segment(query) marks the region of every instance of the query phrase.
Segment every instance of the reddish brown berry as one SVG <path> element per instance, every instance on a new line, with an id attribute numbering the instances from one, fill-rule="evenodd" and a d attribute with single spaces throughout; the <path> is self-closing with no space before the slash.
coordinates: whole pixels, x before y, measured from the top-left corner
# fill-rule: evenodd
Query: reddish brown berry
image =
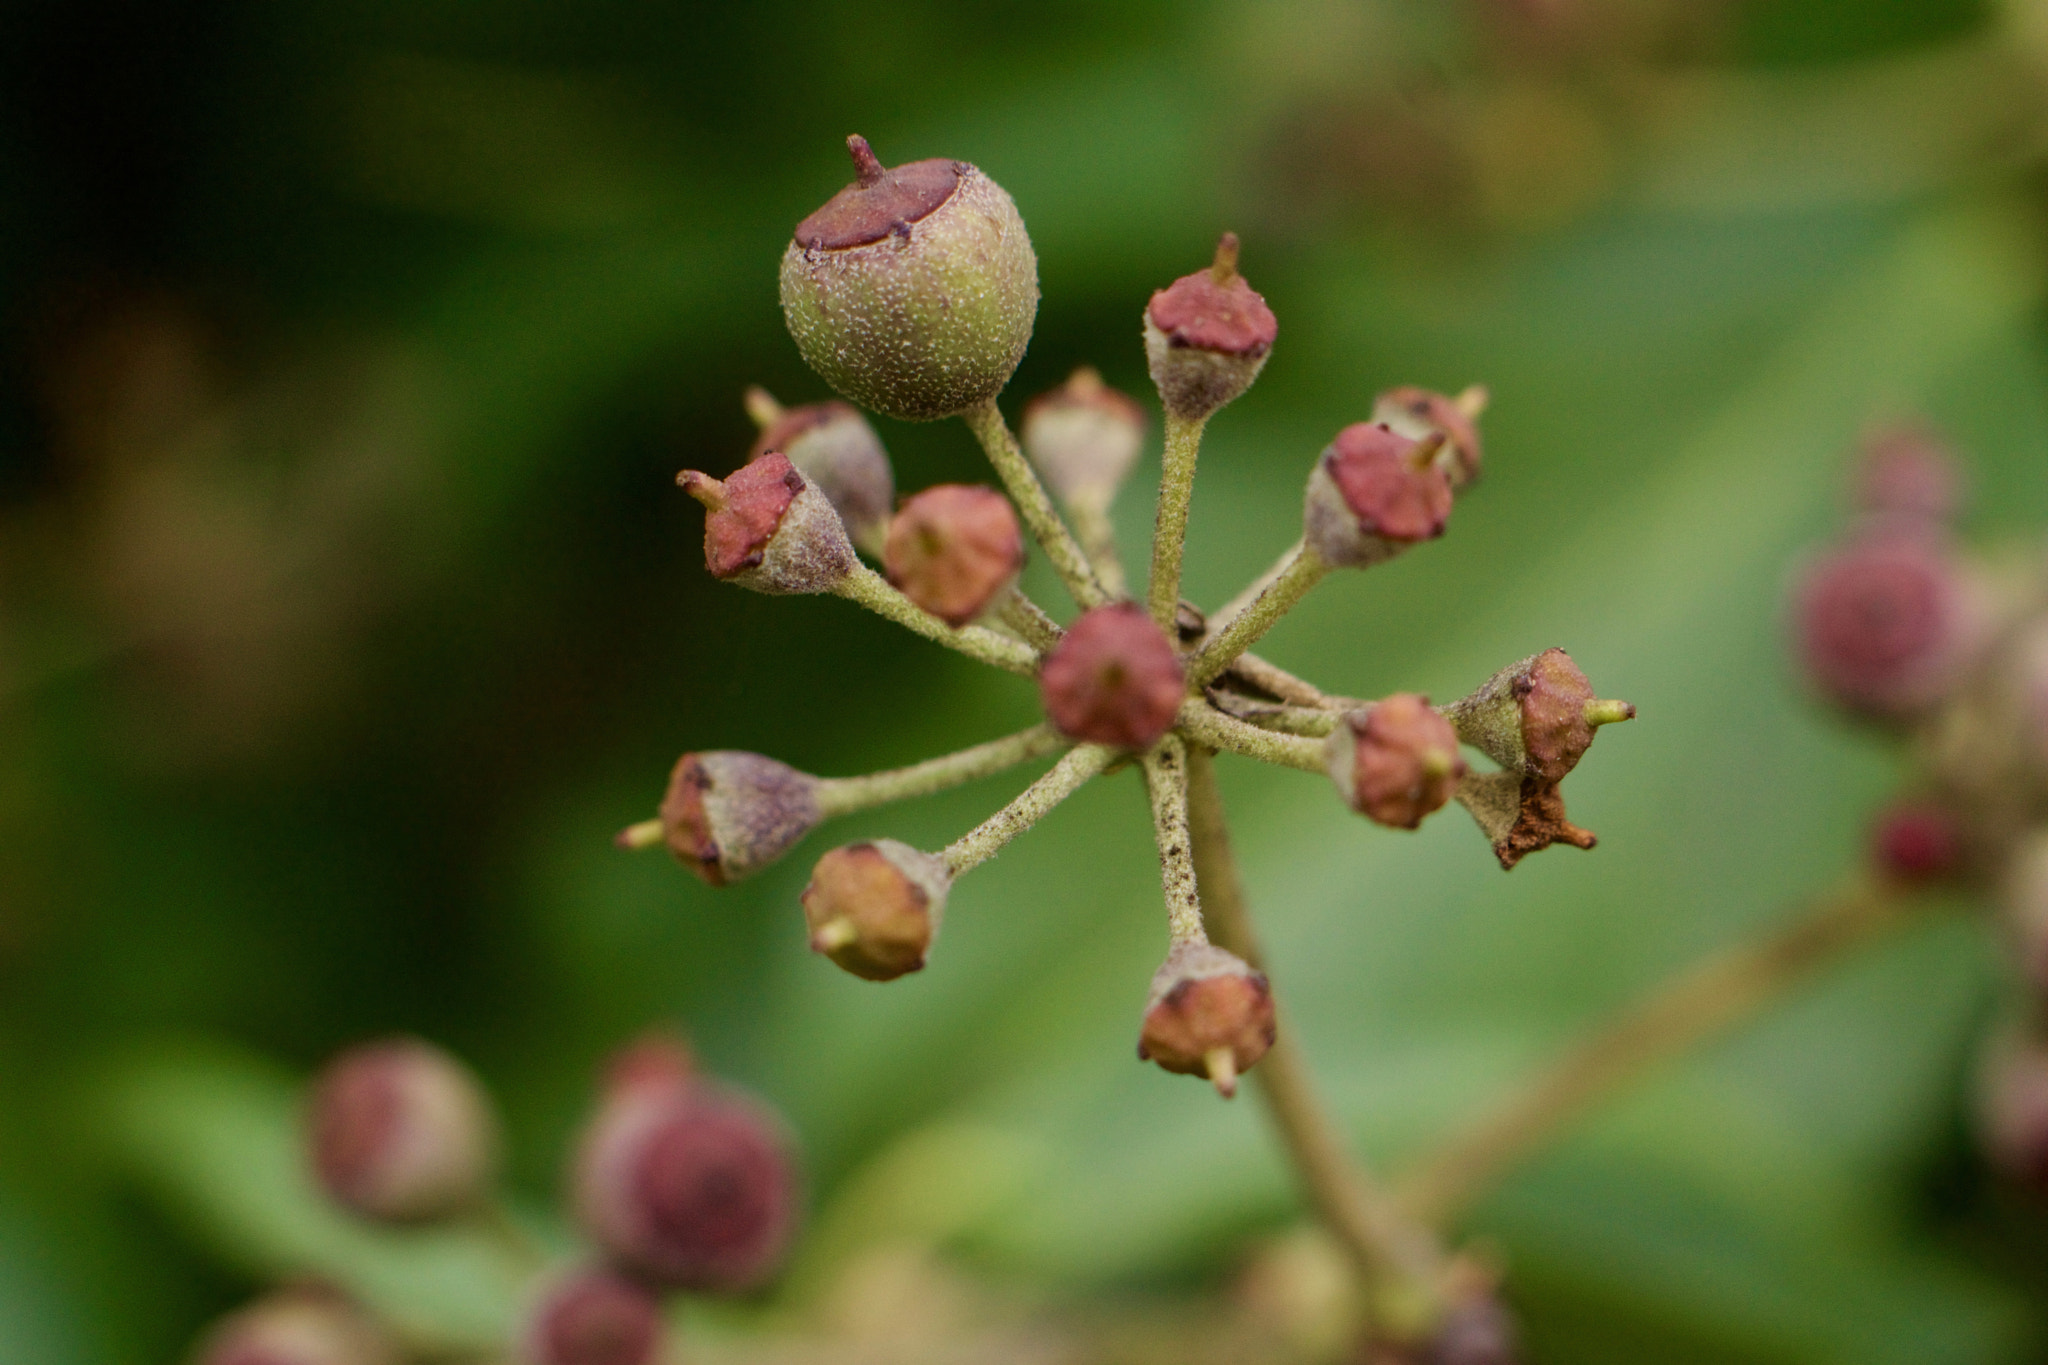
<path id="1" fill-rule="evenodd" d="M 1885 878 L 1902 885 L 1921 885 L 1954 876 L 1963 863 L 1965 847 L 1961 828 L 1952 811 L 1930 802 L 1907 801 L 1894 804 L 1879 814 L 1871 827 L 1870 855 L 1873 865 Z"/>
<path id="2" fill-rule="evenodd" d="M 1402 693 L 1346 715 L 1325 744 L 1325 762 L 1345 804 L 1378 823 L 1395 828 L 1414 829 L 1428 815 L 1445 805 L 1468 768 L 1458 753 L 1458 739 L 1449 722 L 1431 708 L 1424 696 Z"/>
<path id="3" fill-rule="evenodd" d="M 1625 702 L 1597 699 L 1582 671 L 1563 650 L 1552 648 L 1502 669 L 1470 695 L 1443 709 L 1460 740 L 1485 753 L 1504 768 L 1551 785 L 1562 780 L 1579 762 L 1600 726 L 1634 718 L 1635 706 Z"/>
<path id="4" fill-rule="evenodd" d="M 969 163 L 937 158 L 885 169 L 862 138 L 849 138 L 858 178 L 798 226 L 782 262 L 781 297 L 787 326 L 805 360 L 837 391 L 865 407 L 904 419 L 927 420 L 958 414 L 995 399 L 1015 369 L 1030 339 L 1038 298 L 1035 254 L 1015 205 L 1003 189 Z"/>
<path id="5" fill-rule="evenodd" d="M 677 483 L 708 509 L 705 536 L 706 567 L 715 577 L 768 594 L 804 594 L 828 591 L 852 572 L 857 561 L 843 521 L 824 494 L 781 453 L 771 452 L 753 460 L 722 482 L 693 469 L 681 472 Z"/>
<path id="6" fill-rule="evenodd" d="M 1137 1055 L 1171 1072 L 1207 1077 L 1226 1098 L 1235 1094 L 1237 1078 L 1262 1058 L 1275 1038 L 1274 1007 L 1267 978 L 1230 953 L 1205 943 L 1177 945 L 1154 975 L 1143 1021 Z"/>
<path id="7" fill-rule="evenodd" d="M 1080 616 L 1045 659 L 1040 670 L 1041 697 L 1047 715 L 1062 733 L 1078 741 L 1146 749 L 1170 730 L 1185 694 L 1185 674 L 1171 641 L 1144 610 L 1132 603 L 1116 603 L 1092 609 Z"/>
<path id="8" fill-rule="evenodd" d="M 1211 267 L 1181 278 L 1152 296 L 1145 313 L 1144 335 L 1150 371 L 1168 413 L 1184 420 L 1202 420 L 1244 392 L 1262 369 L 1278 331 L 1273 312 L 1237 271 L 1239 244 L 1234 232 L 1223 234 Z"/>
<path id="9" fill-rule="evenodd" d="M 686 753 L 676 763 L 659 814 L 665 842 L 676 860 L 711 885 L 719 887 L 753 874 L 778 859 L 823 819 L 817 798 L 820 780 L 762 755 L 740 751 Z"/>
<path id="10" fill-rule="evenodd" d="M 1952 519 L 1961 508 L 1963 476 L 1952 451 L 1937 435 L 1923 426 L 1908 424 L 1874 430 L 1863 441 L 1855 482 L 1855 503 L 1860 510 L 1871 515 L 1923 523 L 1941 523 Z"/>
<path id="11" fill-rule="evenodd" d="M 957 629 L 977 619 L 1015 582 L 1026 557 L 1018 522 L 1007 498 L 987 487 L 950 484 L 931 487 L 908 499 L 889 524 L 882 560 L 889 580 L 919 606 Z"/>
<path id="12" fill-rule="evenodd" d="M 466 1067 L 442 1050 L 420 1039 L 399 1038 L 351 1047 L 332 1060 L 314 1082 L 305 1118 L 312 1169 L 331 1198 L 366 1217 L 405 1223 L 446 1217 L 475 1205 L 484 1197 L 496 1172 L 498 1129 L 485 1093 Z"/>
<path id="13" fill-rule="evenodd" d="M 549 1285 L 531 1311 L 524 1334 L 523 1365 L 653 1365 L 661 1358 L 664 1329 L 660 1302 L 645 1286 L 599 1268 L 574 1271 Z"/>
<path id="14" fill-rule="evenodd" d="M 399 1365 L 400 1355 L 396 1342 L 369 1314 L 335 1293 L 310 1289 L 278 1290 L 226 1316 L 207 1333 L 193 1353 L 193 1365 Z"/>
<path id="15" fill-rule="evenodd" d="M 657 1285 L 723 1292 L 740 1292 L 763 1284 L 778 1269 L 794 1229 L 799 1200 L 789 1140 L 780 1119 L 755 1100 L 702 1080 L 682 1089 L 628 1091 L 605 1102 L 582 1139 L 573 1169 L 574 1206 L 582 1227 L 595 1244 L 620 1267 Z"/>
<path id="16" fill-rule="evenodd" d="M 1986 1152 L 1993 1166 L 2010 1178 L 2041 1189 L 2048 1189 L 2048 1044 L 2035 1029 L 2020 1029 L 1997 1037 L 1988 1048 L 1979 1087 L 1979 1122 Z"/>
<path id="17" fill-rule="evenodd" d="M 945 864 L 938 858 L 897 841 L 884 839 L 832 849 L 819 861 L 801 898 L 813 948 L 853 975 L 883 982 L 922 969 L 942 918 L 951 878 Z"/>
<path id="18" fill-rule="evenodd" d="M 1934 540 L 1918 535 L 1880 534 L 1863 537 L 1820 557 L 1807 568 L 1796 586 L 1793 610 L 1795 643 L 1810 680 L 1826 698 L 1850 710 L 1878 718 L 1909 718 L 1942 700 L 1958 685 L 1973 647 L 1974 613 L 1964 575 L 1951 556 Z"/>
<path id="19" fill-rule="evenodd" d="M 1104 384 L 1096 370 L 1081 366 L 1061 386 L 1033 399 L 1025 408 L 1019 436 L 1025 452 L 1055 494 L 1069 505 L 1105 511 L 1140 453 L 1147 424 L 1145 409 L 1131 397 Z"/>
<path id="20" fill-rule="evenodd" d="M 1364 567 L 1387 560 L 1415 544 L 1442 535 L 1453 504 L 1451 485 L 1434 460 L 1445 440 L 1435 433 L 1419 443 L 1376 423 L 1357 423 L 1343 429 L 1317 462 L 1309 480 L 1304 503 L 1304 532 L 1308 545 L 1327 562 L 1339 566 Z"/>
<path id="21" fill-rule="evenodd" d="M 1416 387 L 1400 387 L 1379 394 L 1375 402 L 1372 420 L 1409 439 L 1421 442 L 1435 435 L 1444 441 L 1437 461 L 1454 491 L 1475 482 L 1482 471 L 1483 455 L 1476 417 L 1488 399 L 1484 388 L 1476 386 L 1455 398 Z"/>
<path id="22" fill-rule="evenodd" d="M 763 427 L 747 456 L 750 462 L 777 450 L 820 489 L 839 515 L 855 545 L 877 552 L 895 501 L 893 471 L 885 449 L 873 429 L 855 409 L 842 402 L 823 402 L 783 410 L 764 389 L 748 389 L 746 405 Z"/>

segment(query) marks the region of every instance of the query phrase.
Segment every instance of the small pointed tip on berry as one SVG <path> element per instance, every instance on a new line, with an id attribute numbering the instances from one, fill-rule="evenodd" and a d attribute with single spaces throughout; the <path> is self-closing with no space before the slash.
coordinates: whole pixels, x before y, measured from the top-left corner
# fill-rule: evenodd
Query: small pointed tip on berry
<path id="1" fill-rule="evenodd" d="M 1631 720 L 1636 717 L 1637 709 L 1633 704 L 1625 701 L 1609 699 L 1597 699 L 1586 703 L 1583 709 L 1584 718 L 1587 725 L 1596 728 L 1609 724 Z"/>
<path id="2" fill-rule="evenodd" d="M 1229 1046 L 1213 1048 L 1204 1057 L 1208 1078 L 1220 1096 L 1225 1099 L 1234 1099 L 1238 1086 L 1238 1075 L 1234 1053 Z"/>
<path id="3" fill-rule="evenodd" d="M 1440 781 L 1451 777 L 1456 773 L 1459 761 L 1455 752 L 1439 749 L 1425 750 L 1420 757 L 1419 768 L 1426 779 Z"/>
<path id="4" fill-rule="evenodd" d="M 1239 237 L 1232 231 L 1225 231 L 1220 237 L 1211 268 L 1211 276 L 1218 285 L 1228 284 L 1237 277 L 1240 252 Z"/>
<path id="5" fill-rule="evenodd" d="M 1106 387 L 1098 370 L 1091 365 L 1080 365 L 1072 372 L 1066 382 L 1066 386 L 1073 397 L 1086 398 L 1099 393 Z"/>
<path id="6" fill-rule="evenodd" d="M 619 831 L 614 837 L 614 845 L 622 850 L 639 851 L 661 846 L 665 840 L 664 828 L 661 820 L 657 818 L 634 823 Z"/>
<path id="7" fill-rule="evenodd" d="M 1430 468 L 1447 443 L 1447 436 L 1441 430 L 1429 434 L 1414 443 L 1405 456 L 1412 471 L 1420 473 Z"/>
<path id="8" fill-rule="evenodd" d="M 866 139 L 857 134 L 847 137 L 847 145 L 857 172 L 858 182 L 863 185 L 871 185 L 879 181 L 886 172 L 886 168 L 880 162 Z"/>
<path id="9" fill-rule="evenodd" d="M 1456 395 L 1453 401 L 1460 411 L 1469 419 L 1476 419 L 1483 414 L 1490 404 L 1490 390 L 1483 384 L 1472 384 Z"/>
<path id="10" fill-rule="evenodd" d="M 810 945 L 813 951 L 828 955 L 855 942 L 861 936 L 858 927 L 848 918 L 841 916 L 828 921 L 813 931 L 810 937 Z"/>
<path id="11" fill-rule="evenodd" d="M 746 413 L 758 428 L 765 430 L 784 415 L 785 409 L 763 386 L 751 385 L 743 393 L 743 403 Z"/>
<path id="12" fill-rule="evenodd" d="M 688 495 L 713 512 L 722 510 L 726 506 L 727 498 L 724 482 L 697 470 L 683 470 L 677 476 L 677 483 Z"/>

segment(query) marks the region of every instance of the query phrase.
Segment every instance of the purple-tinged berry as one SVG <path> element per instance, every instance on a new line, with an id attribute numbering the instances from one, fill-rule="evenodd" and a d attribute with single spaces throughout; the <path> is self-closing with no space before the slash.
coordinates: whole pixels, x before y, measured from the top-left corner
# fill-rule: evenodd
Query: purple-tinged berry
<path id="1" fill-rule="evenodd" d="M 1820 556 L 1807 567 L 1795 589 L 1793 611 L 1795 643 L 1809 679 L 1826 698 L 1853 712 L 1884 719 L 1911 718 L 1941 701 L 1957 687 L 1973 650 L 1975 612 L 1963 569 L 1938 541 L 1927 536 L 1891 533 L 1867 535 Z"/>
<path id="2" fill-rule="evenodd" d="M 1399 435 L 1419 442 L 1437 436 L 1444 442 L 1437 460 L 1454 492 L 1476 482 L 1483 469 L 1483 451 L 1476 418 L 1488 401 L 1486 388 L 1474 385 L 1455 398 L 1417 387 L 1398 387 L 1377 396 L 1371 421 L 1385 426 Z"/>
<path id="3" fill-rule="evenodd" d="M 1966 852 L 1964 835 L 1955 813 L 1942 805 L 1925 801 L 1902 801 L 1889 806 L 1874 819 L 1870 835 L 1870 860 L 1882 877 L 1899 886 L 1920 886 L 1953 878 L 1962 868 Z"/>
<path id="4" fill-rule="evenodd" d="M 858 563 L 844 523 L 825 494 L 778 451 L 754 459 L 723 481 L 690 469 L 677 476 L 679 485 L 707 508 L 705 539 L 706 568 L 716 577 L 759 592 L 781 595 L 829 591 L 850 574 Z"/>
<path id="5" fill-rule="evenodd" d="M 928 488 L 906 500 L 888 525 L 883 560 L 889 581 L 920 607 L 957 629 L 975 620 L 1015 583 L 1026 557 L 1018 520 L 1007 498 L 983 486 L 948 484 Z"/>
<path id="6" fill-rule="evenodd" d="M 1143 1021 L 1137 1055 L 1171 1072 L 1206 1077 L 1225 1098 L 1235 1095 L 1237 1078 L 1258 1062 L 1272 1045 L 1275 1035 L 1274 1006 L 1267 978 L 1230 953 L 1205 942 L 1177 945 L 1154 975 Z"/>
<path id="7" fill-rule="evenodd" d="M 364 1310 L 335 1293 L 309 1288 L 277 1290 L 222 1318 L 202 1339 L 192 1355 L 192 1365 L 400 1365 L 400 1351 L 388 1332 Z"/>
<path id="8" fill-rule="evenodd" d="M 806 362 L 841 394 L 866 408 L 913 421 L 954 416 L 993 400 L 1014 372 L 1030 338 L 1039 296 L 1035 255 L 1011 197 L 972 164 L 937 158 L 884 169 L 863 138 L 848 138 L 858 178 L 798 226 L 781 264 L 781 299 L 788 328 Z"/>
<path id="9" fill-rule="evenodd" d="M 1147 424 L 1146 412 L 1136 400 L 1104 383 L 1093 367 L 1077 368 L 1064 384 L 1031 400 L 1025 408 L 1020 431 L 1022 449 L 1055 494 L 1069 506 L 1106 510 L 1140 453 Z"/>
<path id="10" fill-rule="evenodd" d="M 1346 715 L 1325 743 L 1325 760 L 1331 777 L 1346 804 L 1378 823 L 1399 829 L 1414 829 L 1428 815 L 1445 805 L 1468 769 L 1458 752 L 1458 738 L 1448 721 L 1430 707 L 1425 697 L 1403 692 Z"/>
<path id="11" fill-rule="evenodd" d="M 784 409 L 764 390 L 757 387 L 748 389 L 745 404 L 762 428 L 747 457 L 751 461 L 778 450 L 821 491 L 836 510 L 855 545 L 874 551 L 879 545 L 896 499 L 892 466 L 878 435 L 856 409 L 842 402 L 822 402 Z"/>
<path id="12" fill-rule="evenodd" d="M 1210 268 L 1183 277 L 1153 295 L 1146 308 L 1143 331 L 1149 368 L 1168 414 L 1183 420 L 1201 421 L 1244 392 L 1262 369 L 1278 331 L 1272 310 L 1238 273 L 1239 241 L 1234 233 L 1224 233 Z"/>
<path id="13" fill-rule="evenodd" d="M 711 885 L 719 887 L 753 874 L 782 856 L 824 818 L 817 799 L 819 779 L 764 756 L 744 751 L 710 751 L 684 754 L 675 765 L 659 814 L 665 843 L 677 861 Z"/>
<path id="14" fill-rule="evenodd" d="M 601 1269 L 579 1269 L 551 1283 L 531 1309 L 522 1344 L 522 1365 L 655 1365 L 662 1355 L 664 1328 L 659 1299 L 640 1283 Z"/>
<path id="15" fill-rule="evenodd" d="M 680 1088 L 632 1090 L 609 1097 L 584 1135 L 573 1167 L 574 1208 L 584 1232 L 618 1267 L 656 1286 L 740 1293 L 765 1283 L 779 1268 L 796 1224 L 799 1197 L 789 1137 L 779 1118 L 754 1099 L 707 1081 Z"/>
<path id="16" fill-rule="evenodd" d="M 477 1205 L 486 1195 L 496 1172 L 499 1138 L 489 1099 L 468 1069 L 443 1050 L 417 1038 L 398 1038 L 352 1047 L 334 1058 L 314 1081 L 306 1113 L 306 1135 L 313 1171 L 331 1198 L 365 1217 L 392 1222 L 413 1222 L 445 1218 Z"/>
<path id="17" fill-rule="evenodd" d="M 1454 502 L 1450 481 L 1436 460 L 1447 439 L 1434 432 L 1418 442 L 1376 423 L 1357 423 L 1343 429 L 1318 460 L 1308 482 L 1304 503 L 1304 535 L 1309 546 L 1328 563 L 1342 567 L 1365 567 L 1387 560 L 1416 544 L 1442 535 Z"/>
<path id="18" fill-rule="evenodd" d="M 2007 1176 L 2037 1189 L 2048 1190 L 2048 1042 L 2037 1029 L 2023 1028 L 1999 1037 L 1988 1047 L 1979 1090 L 1979 1123 L 1985 1151 L 1992 1165 Z"/>
<path id="19" fill-rule="evenodd" d="M 819 861 L 801 898 L 812 948 L 849 972 L 866 980 L 885 981 L 922 969 L 941 922 L 951 879 L 942 860 L 893 839 L 852 844 L 830 851 Z"/>
<path id="20" fill-rule="evenodd" d="M 1149 747 L 1171 729 L 1186 691 L 1184 668 L 1172 643 L 1144 609 L 1132 603 L 1113 603 L 1082 614 L 1040 666 L 1041 697 L 1048 717 L 1063 734 L 1075 740 L 1138 749 Z"/>

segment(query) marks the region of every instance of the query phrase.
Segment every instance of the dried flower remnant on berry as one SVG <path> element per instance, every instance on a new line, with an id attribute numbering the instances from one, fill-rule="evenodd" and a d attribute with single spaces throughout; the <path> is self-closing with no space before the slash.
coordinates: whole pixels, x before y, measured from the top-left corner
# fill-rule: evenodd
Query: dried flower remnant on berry
<path id="1" fill-rule="evenodd" d="M 1230 953 L 1207 943 L 1193 942 L 1177 945 L 1154 975 L 1138 1044 L 1138 1056 L 1174 1073 L 1203 1076 L 1227 1098 L 1235 1094 L 1237 1078 L 1261 1060 L 1275 1038 L 1274 1007 L 1267 978 Z"/>
<path id="2" fill-rule="evenodd" d="M 2034 1027 L 2021 1027 L 2010 1030 L 1989 1047 L 1980 1082 L 1978 1116 L 1986 1151 L 1993 1165 L 2008 1177 L 2038 1189 L 2048 1189 L 2048 1043 Z"/>
<path id="3" fill-rule="evenodd" d="M 1277 322 L 1269 306 L 1238 273 L 1239 243 L 1235 233 L 1224 233 L 1210 268 L 1182 277 L 1153 295 L 1145 311 L 1144 337 L 1150 371 L 1168 414 L 1184 420 L 1201 421 L 1243 393 L 1262 370 L 1277 334 Z"/>
<path id="4" fill-rule="evenodd" d="M 331 1198 L 361 1215 L 382 1221 L 415 1222 L 449 1217 L 480 1204 L 495 1176 L 499 1141 L 496 1121 L 484 1091 L 466 1067 L 443 1050 L 417 1038 L 398 1038 L 356 1046 L 335 1057 L 313 1083 L 306 1114 L 307 1143 L 314 1173 Z"/>
<path id="5" fill-rule="evenodd" d="M 1435 460 L 1446 439 L 1436 432 L 1417 442 L 1376 423 L 1357 423 L 1343 429 L 1318 460 L 1309 480 L 1304 503 L 1305 542 L 1328 564 L 1341 567 L 1364 567 L 1388 560 L 1413 545 L 1442 535 L 1454 502 L 1449 480 Z"/>
<path id="6" fill-rule="evenodd" d="M 995 182 L 969 163 L 937 158 L 886 169 L 858 136 L 848 139 L 858 178 L 800 224 L 782 259 L 781 299 L 788 328 L 806 362 L 840 393 L 865 407 L 906 420 L 930 420 L 959 414 L 994 400 L 1017 366 L 1031 335 L 1039 295 L 1035 255 L 1013 201 Z"/>
<path id="7" fill-rule="evenodd" d="M 747 390 L 745 406 L 762 428 L 748 455 L 749 462 L 778 451 L 819 488 L 840 516 L 853 543 L 879 556 L 879 545 L 895 502 L 893 471 L 882 442 L 858 411 L 842 402 L 815 403 L 784 409 L 759 386 Z"/>
<path id="8" fill-rule="evenodd" d="M 663 839 L 677 861 L 714 887 L 747 877 L 780 858 L 822 820 L 818 779 L 765 756 L 743 751 L 707 751 L 683 754 L 675 766 L 659 813 Z"/>
<path id="9" fill-rule="evenodd" d="M 883 559 L 889 581 L 920 607 L 957 629 L 975 620 L 1015 583 L 1025 559 L 1023 540 L 1014 511 L 1006 498 L 987 487 L 951 484 L 926 489 L 907 500 L 889 523 Z"/>
<path id="10" fill-rule="evenodd" d="M 707 1081 L 681 1090 L 632 1092 L 607 1099 L 584 1136 L 573 1167 L 573 1202 L 584 1233 L 619 1267 L 658 1286 L 740 1293 L 765 1283 L 778 1270 L 796 1225 L 799 1195 L 789 1140 L 780 1119 L 755 1100 Z"/>
<path id="11" fill-rule="evenodd" d="M 205 1335 L 192 1356 L 193 1365 L 400 1365 L 400 1350 L 390 1335 L 369 1313 L 334 1292 L 307 1288 L 278 1290 L 226 1316 Z"/>
<path id="12" fill-rule="evenodd" d="M 1325 761 L 1336 788 L 1348 806 L 1380 824 L 1399 829 L 1416 829 L 1424 818 L 1446 804 L 1467 769 L 1458 751 L 1458 739 L 1449 722 L 1429 707 L 1426 697 L 1403 693 L 1347 714 L 1325 743 Z"/>
<path id="13" fill-rule="evenodd" d="M 1040 672 L 1041 697 L 1048 716 L 1063 734 L 1080 741 L 1143 749 L 1160 739 L 1171 727 L 1185 694 L 1185 676 L 1178 655 L 1166 635 L 1144 610 L 1132 603 L 1115 603 L 1083 613 L 1045 660 Z"/>
<path id="14" fill-rule="evenodd" d="M 1938 703 L 1958 685 L 1973 648 L 1973 605 L 1961 565 L 1935 540 L 1923 535 L 1868 534 L 1822 556 L 1806 568 L 1795 589 L 1793 627 L 1798 654 L 1813 685 L 1829 700 L 1853 712 L 1879 719 L 1907 719 Z"/>
<path id="15" fill-rule="evenodd" d="M 1423 441 L 1433 436 L 1442 438 L 1443 446 L 1437 458 L 1454 492 L 1476 482 L 1483 469 L 1483 454 L 1477 419 L 1489 400 L 1487 392 L 1482 386 L 1472 386 L 1455 398 L 1417 387 L 1403 386 L 1378 394 L 1371 420 L 1410 440 Z"/>
<path id="16" fill-rule="evenodd" d="M 678 485 L 707 508 L 705 539 L 706 568 L 716 577 L 759 592 L 780 595 L 828 592 L 851 575 L 858 562 L 843 521 L 824 494 L 777 451 L 753 460 L 723 481 L 691 469 L 678 475 Z"/>
<path id="17" fill-rule="evenodd" d="M 660 1302 L 647 1288 L 625 1277 L 600 1269 L 580 1269 L 549 1285 L 531 1311 L 525 1332 L 521 1359 L 522 1365 L 654 1365 L 662 1356 L 664 1329 Z"/>
<path id="18" fill-rule="evenodd" d="M 1917 886 L 1941 881 L 1956 875 L 1965 863 L 1965 836 L 1954 811 L 1929 801 L 1901 801 L 1882 811 L 1873 822 L 1870 838 L 1870 858 L 1880 875 L 1901 886 Z"/>
<path id="19" fill-rule="evenodd" d="M 923 968 L 942 918 L 951 879 L 943 860 L 897 841 L 886 839 L 850 845 L 829 851 L 817 865 L 801 898 L 812 948 L 857 977 L 884 982 Z"/>
<path id="20" fill-rule="evenodd" d="M 1093 367 L 1079 367 L 1064 384 L 1032 399 L 1025 408 L 1019 436 L 1028 457 L 1055 494 L 1068 505 L 1106 510 L 1140 453 L 1147 424 L 1146 412 L 1136 400 L 1104 383 Z"/>

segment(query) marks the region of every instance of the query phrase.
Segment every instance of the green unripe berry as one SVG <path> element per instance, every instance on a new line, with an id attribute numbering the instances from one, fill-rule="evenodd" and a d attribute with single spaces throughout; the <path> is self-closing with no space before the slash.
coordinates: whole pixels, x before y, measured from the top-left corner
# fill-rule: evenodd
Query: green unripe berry
<path id="1" fill-rule="evenodd" d="M 807 363 L 841 394 L 864 407 L 901 419 L 928 420 L 956 415 L 991 401 L 1004 388 L 1028 345 L 1039 297 L 1035 256 L 1017 209 L 1006 192 L 969 163 L 934 158 L 886 170 L 858 136 L 848 139 L 860 177 L 800 224 L 781 264 L 781 299 L 788 327 Z"/>

